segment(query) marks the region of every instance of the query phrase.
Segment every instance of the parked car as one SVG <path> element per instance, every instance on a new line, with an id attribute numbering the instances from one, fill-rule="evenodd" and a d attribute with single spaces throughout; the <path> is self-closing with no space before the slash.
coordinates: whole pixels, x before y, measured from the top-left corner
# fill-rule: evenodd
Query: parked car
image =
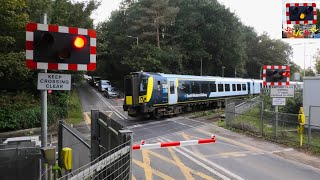
<path id="1" fill-rule="evenodd" d="M 98 90 L 101 92 L 103 92 L 107 89 L 105 88 L 109 88 L 110 87 L 111 89 L 111 82 L 108 80 L 100 80 Z"/>
<path id="2" fill-rule="evenodd" d="M 99 84 L 99 82 L 101 79 L 101 77 L 95 76 L 94 76 L 89 80 L 89 84 L 92 86 L 97 88 Z"/>
<path id="3" fill-rule="evenodd" d="M 112 87 L 108 87 L 104 92 L 104 96 L 106 96 L 108 98 L 116 98 L 120 97 L 120 93 L 119 92 L 116 88 Z"/>

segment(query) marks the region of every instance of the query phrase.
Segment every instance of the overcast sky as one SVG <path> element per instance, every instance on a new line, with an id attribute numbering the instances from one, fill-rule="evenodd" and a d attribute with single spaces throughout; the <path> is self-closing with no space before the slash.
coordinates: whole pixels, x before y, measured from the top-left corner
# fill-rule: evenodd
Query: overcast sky
<path id="1" fill-rule="evenodd" d="M 254 27 L 256 31 L 260 34 L 265 31 L 269 34 L 271 38 L 276 39 L 281 39 L 282 37 L 282 22 L 285 17 L 285 3 L 297 3 L 302 2 L 306 3 L 311 2 L 315 2 L 318 9 L 320 6 L 320 0 L 311 0 L 307 1 L 299 0 L 295 0 L 291 1 L 287 0 L 217 0 L 221 3 L 230 8 L 231 11 L 236 13 L 243 23 L 250 26 Z M 312 56 L 316 53 L 317 49 L 320 45 L 320 39 L 282 39 L 287 42 L 291 44 L 293 48 L 293 55 L 291 60 L 297 64 L 302 68 L 304 68 L 304 47 L 303 43 L 306 43 L 305 60 L 305 68 L 310 67 L 310 62 L 314 68 L 314 62 L 311 62 Z M 96 24 L 109 18 L 112 11 L 118 9 L 119 5 L 122 0 L 101 0 L 101 5 L 95 12 L 92 16 L 95 20 L 94 24 Z"/>

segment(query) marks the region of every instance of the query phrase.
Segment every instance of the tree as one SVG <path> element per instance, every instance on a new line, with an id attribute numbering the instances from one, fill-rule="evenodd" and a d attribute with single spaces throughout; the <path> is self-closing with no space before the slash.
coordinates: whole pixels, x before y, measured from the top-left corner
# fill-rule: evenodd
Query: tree
<path id="1" fill-rule="evenodd" d="M 305 73 L 305 76 L 315 76 L 315 73 L 311 68 L 310 66 L 307 70 L 306 68 L 304 75 Z M 303 74 L 302 73 L 302 75 L 303 75 Z"/>
<path id="2" fill-rule="evenodd" d="M 141 70 L 196 75 L 200 75 L 200 64 L 202 61 L 203 67 L 203 75 L 210 75 L 221 76 L 222 66 L 225 66 L 225 76 L 234 77 L 236 72 L 236 77 L 259 78 L 260 75 L 259 69 L 264 65 L 285 65 L 289 60 L 292 49 L 288 44 L 280 40 L 271 39 L 267 33 L 258 35 L 252 27 L 245 26 L 236 15 L 223 5 L 216 0 L 175 0 L 159 1 L 141 0 L 133 2 L 133 1 L 125 3 L 117 11 L 113 12 L 111 18 L 101 24 L 98 29 L 99 33 L 98 46 L 98 61 L 102 65 L 96 73 L 101 73 L 105 76 L 119 78 L 122 73 Z M 165 14 L 172 14 L 166 19 L 170 19 L 159 24 L 158 18 L 165 17 Z M 171 6 L 175 10 L 174 13 L 162 13 Z M 139 46 L 135 43 L 135 39 L 129 38 L 128 36 L 139 37 Z M 160 7 L 162 14 L 155 14 Z M 126 69 L 122 72 L 120 68 Z"/>
<path id="3" fill-rule="evenodd" d="M 313 58 L 315 59 L 315 69 L 317 74 L 320 74 L 320 49 L 318 48 L 316 53 Z"/>
<path id="4" fill-rule="evenodd" d="M 179 8 L 169 6 L 169 0 L 141 0 L 132 7 L 132 11 L 129 11 L 129 18 L 132 13 L 141 15 L 139 17 L 133 20 L 134 26 L 132 26 L 132 30 L 139 31 L 137 34 L 141 34 L 142 37 L 151 36 L 156 36 L 156 41 L 157 47 L 160 48 L 160 33 L 163 39 L 169 26 L 174 26 L 175 18 L 179 10 Z M 134 17 L 136 16 L 131 16 Z"/>

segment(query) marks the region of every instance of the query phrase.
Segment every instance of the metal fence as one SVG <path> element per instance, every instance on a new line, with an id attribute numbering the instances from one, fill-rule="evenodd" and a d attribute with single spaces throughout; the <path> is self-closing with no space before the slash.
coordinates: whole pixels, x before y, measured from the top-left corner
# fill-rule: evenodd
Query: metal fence
<path id="1" fill-rule="evenodd" d="M 298 114 L 292 114 L 269 111 L 265 110 L 263 101 L 259 100 L 250 100 L 226 99 L 225 117 L 225 121 L 227 126 L 249 132 L 254 135 L 268 139 L 273 141 L 290 145 L 295 146 L 299 146 L 300 142 L 300 134 L 298 134 L 298 126 L 300 125 L 298 121 Z M 310 126 L 310 118 L 306 117 L 306 124 L 304 128 L 302 139 L 305 147 L 320 147 L 320 126 L 312 125 L 312 122 Z M 311 110 L 310 117 L 317 114 Z M 316 107 L 319 108 L 320 113 L 320 107 Z"/>
<path id="2" fill-rule="evenodd" d="M 90 139 L 87 138 L 75 129 L 70 126 L 63 121 L 59 121 L 58 140 L 58 149 L 59 157 L 61 157 L 61 152 L 63 147 L 68 147 L 72 149 L 72 165 L 74 169 L 75 169 L 79 168 L 88 163 L 91 161 L 90 150 L 91 150 L 90 143 Z M 62 163 L 63 162 L 59 161 L 59 166 L 62 167 Z"/>
<path id="3" fill-rule="evenodd" d="M 130 162 L 131 154 L 131 144 L 130 140 L 104 153 L 90 163 L 87 164 L 80 168 L 76 169 L 64 176 L 59 179 L 68 179 L 72 180 L 85 179 L 92 179 L 123 180 L 130 179 L 131 175 L 130 173 L 131 161 Z"/>
<path id="4" fill-rule="evenodd" d="M 132 165 L 132 132 L 126 129 L 118 122 L 105 115 L 105 114 L 97 110 L 91 110 L 91 147 L 90 152 L 91 158 L 91 162 L 86 164 L 80 168 L 74 169 L 59 179 L 97 179 L 118 180 L 122 180 L 131 179 Z"/>

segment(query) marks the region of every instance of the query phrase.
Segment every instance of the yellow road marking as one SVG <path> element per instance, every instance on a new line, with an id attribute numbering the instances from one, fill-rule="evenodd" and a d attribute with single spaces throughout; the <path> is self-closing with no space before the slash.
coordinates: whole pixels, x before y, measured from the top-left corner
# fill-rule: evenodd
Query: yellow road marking
<path id="1" fill-rule="evenodd" d="M 173 180 L 175 179 L 171 177 L 163 173 L 162 173 L 159 171 L 155 169 L 153 169 L 151 168 L 152 173 L 162 178 L 162 179 L 169 180 Z M 139 161 L 135 159 L 133 159 L 133 163 L 134 163 L 144 169 L 149 168 L 145 166 L 147 165 L 146 164 Z M 148 180 L 147 178 L 146 176 L 146 180 Z"/>
<path id="2" fill-rule="evenodd" d="M 200 152 L 196 147 L 193 146 L 191 147 L 194 152 L 203 157 L 203 154 L 201 153 Z M 190 140 L 189 136 L 190 137 L 191 136 L 183 132 L 181 134 L 185 140 Z M 197 136 L 196 139 L 199 139 Z"/>
<path id="3" fill-rule="evenodd" d="M 85 121 L 87 125 L 91 124 L 91 119 L 88 114 L 87 112 L 83 112 L 83 116 Z"/>
<path id="4" fill-rule="evenodd" d="M 252 151 L 244 151 L 228 152 L 220 153 L 212 155 L 203 155 L 203 154 L 199 152 L 197 148 L 192 146 L 192 148 L 196 154 L 205 158 L 208 157 L 219 157 L 223 158 L 232 157 L 241 157 L 246 156 L 246 153 L 250 153 Z M 184 132 L 181 133 L 184 139 L 186 140 L 190 140 L 190 137 L 197 139 L 200 139 L 200 137 L 194 136 L 189 135 Z"/>
<path id="5" fill-rule="evenodd" d="M 148 150 L 144 150 L 144 151 L 148 151 L 148 153 L 161 159 L 174 165 L 178 166 L 177 162 L 170 159 L 166 157 L 152 151 Z M 199 175 L 197 176 L 204 178 L 202 179 L 213 180 L 215 179 L 211 177 L 198 171 L 196 171 L 188 167 L 186 167 L 187 170 L 196 175 Z"/>
<path id="6" fill-rule="evenodd" d="M 150 180 L 154 179 L 152 177 L 152 169 L 150 165 L 150 159 L 149 155 L 147 151 L 142 151 L 143 161 L 145 165 L 144 168 L 146 180 Z"/>
<path id="7" fill-rule="evenodd" d="M 234 140 L 220 136 L 217 136 L 216 134 L 216 138 L 217 142 L 220 140 L 222 140 L 238 146 L 242 147 L 251 151 L 257 152 L 262 153 L 260 152 L 265 152 L 264 150 L 248 145 Z M 212 133 L 207 131 L 206 131 L 202 129 L 197 128 L 196 130 L 201 133 L 203 134 L 210 135 L 211 137 Z"/>
<path id="8" fill-rule="evenodd" d="M 132 176 L 132 180 L 136 180 L 135 176 L 133 174 Z"/>
<path id="9" fill-rule="evenodd" d="M 189 180 L 193 180 L 194 179 L 192 175 L 191 176 L 190 171 L 188 171 L 187 167 L 182 163 L 180 159 L 175 153 L 172 149 L 173 148 L 168 148 L 168 150 L 173 158 L 177 163 L 177 165 L 180 169 L 183 174 L 184 174 L 185 178 Z"/>

